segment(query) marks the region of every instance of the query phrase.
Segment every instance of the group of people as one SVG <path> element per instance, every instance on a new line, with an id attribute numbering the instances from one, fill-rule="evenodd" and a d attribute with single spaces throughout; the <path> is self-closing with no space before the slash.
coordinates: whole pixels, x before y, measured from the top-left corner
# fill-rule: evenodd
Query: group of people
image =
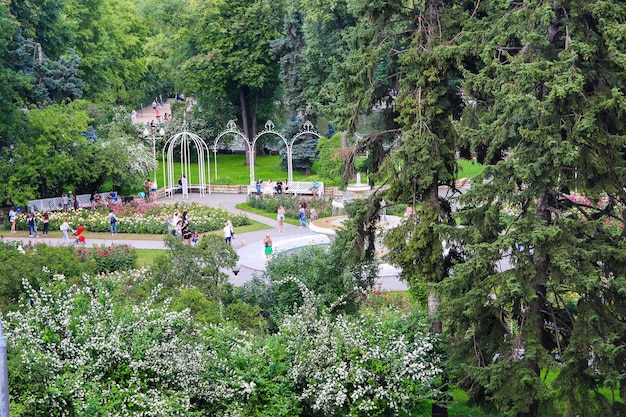
<path id="1" fill-rule="evenodd" d="M 255 184 L 256 190 L 257 195 L 266 195 L 281 194 L 289 189 L 287 180 L 283 181 L 279 180 L 275 183 L 269 178 L 266 184 L 260 177 Z"/>
<path id="2" fill-rule="evenodd" d="M 307 209 L 308 205 L 305 199 L 299 204 L 298 216 L 300 224 L 300 228 L 304 227 L 308 227 L 307 216 Z M 284 227 L 285 215 L 286 211 L 283 205 L 279 205 L 277 210 L 278 232 L 284 232 Z M 311 208 L 309 214 L 310 221 L 313 222 L 318 219 L 318 214 L 314 208 Z"/>
<path id="3" fill-rule="evenodd" d="M 61 207 L 64 212 L 68 212 L 71 209 L 77 210 L 80 208 L 80 204 L 77 198 L 73 193 L 74 192 L 70 191 L 67 193 L 63 192 L 61 198 Z"/>
<path id="4" fill-rule="evenodd" d="M 191 232 L 189 225 L 189 219 L 187 211 L 183 211 L 182 215 L 177 208 L 172 216 L 168 216 L 167 223 L 168 233 L 170 233 L 174 236 L 181 239 L 185 245 L 193 246 L 199 242 L 199 234 L 197 230 Z"/>

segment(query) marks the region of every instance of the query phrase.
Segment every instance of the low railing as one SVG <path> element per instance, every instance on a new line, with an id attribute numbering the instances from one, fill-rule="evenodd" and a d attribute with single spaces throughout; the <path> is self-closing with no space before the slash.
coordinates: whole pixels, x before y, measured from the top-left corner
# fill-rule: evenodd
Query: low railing
<path id="1" fill-rule="evenodd" d="M 53 197 L 44 199 L 30 200 L 28 203 L 28 212 L 33 212 L 38 211 L 42 212 L 47 211 L 53 211 L 62 210 L 62 197 Z M 90 194 L 75 195 L 79 207 L 83 208 L 87 207 L 91 207 Z M 114 203 L 121 202 L 121 197 L 116 193 L 112 197 L 113 193 L 107 193 L 102 197 L 106 200 Z"/>

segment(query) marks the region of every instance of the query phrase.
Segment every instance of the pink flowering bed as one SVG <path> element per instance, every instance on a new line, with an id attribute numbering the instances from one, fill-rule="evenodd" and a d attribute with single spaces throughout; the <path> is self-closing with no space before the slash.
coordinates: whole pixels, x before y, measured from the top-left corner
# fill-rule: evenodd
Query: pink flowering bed
<path id="1" fill-rule="evenodd" d="M 124 203 L 112 206 L 112 208 L 118 220 L 117 225 L 118 233 L 163 234 L 167 233 L 167 217 L 173 215 L 176 209 L 181 214 L 187 210 L 190 229 L 203 233 L 223 228 L 224 222 L 230 219 L 235 227 L 251 224 L 248 217 L 241 214 L 233 214 L 223 209 L 204 206 L 198 203 L 182 204 L 178 203 L 172 204 L 142 203 Z M 50 212 L 50 230 L 58 231 L 63 220 L 67 217 L 71 226 L 75 228 L 79 225 L 83 225 L 87 231 L 96 232 L 108 232 L 110 228 L 108 217 L 109 209 L 104 207 L 100 207 L 94 210 L 82 209 L 66 213 L 62 212 Z M 19 213 L 17 224 L 17 230 L 28 230 L 25 214 Z M 41 213 L 37 213 L 37 221 L 39 229 L 42 230 Z"/>

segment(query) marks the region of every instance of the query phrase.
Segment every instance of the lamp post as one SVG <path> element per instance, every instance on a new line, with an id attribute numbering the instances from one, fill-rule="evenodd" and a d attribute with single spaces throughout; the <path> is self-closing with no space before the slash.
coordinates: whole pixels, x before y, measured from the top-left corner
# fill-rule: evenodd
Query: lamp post
<path id="1" fill-rule="evenodd" d="M 157 162 L 154 169 L 152 190 L 153 192 L 153 200 L 156 200 L 157 178 L 157 172 L 158 160 L 156 156 L 156 132 L 153 132 L 147 128 L 143 132 L 145 137 L 151 137 L 152 143 L 153 156 Z M 166 134 L 163 128 L 158 131 L 159 136 L 162 137 Z"/>
<path id="2" fill-rule="evenodd" d="M 2 320 L 0 318 L 0 417 L 9 417 L 9 396 L 8 377 L 7 354 L 7 340 L 3 332 Z"/>

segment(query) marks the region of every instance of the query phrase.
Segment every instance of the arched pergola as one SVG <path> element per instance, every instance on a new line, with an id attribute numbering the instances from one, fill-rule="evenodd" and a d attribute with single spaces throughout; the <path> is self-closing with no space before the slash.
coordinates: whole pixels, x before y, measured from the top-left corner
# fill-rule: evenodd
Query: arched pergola
<path id="1" fill-rule="evenodd" d="M 207 191 L 210 193 L 211 180 L 210 173 L 210 159 L 209 148 L 203 139 L 199 136 L 186 130 L 186 124 L 184 124 L 183 131 L 174 135 L 166 141 L 162 151 L 162 157 L 164 168 L 163 178 L 166 192 L 173 196 L 174 191 L 179 187 L 178 180 L 174 175 L 174 149 L 180 149 L 180 167 L 181 175 L 185 175 L 188 181 L 191 181 L 191 173 L 192 151 L 195 151 L 197 157 L 198 177 L 198 184 L 193 184 L 189 183 L 187 187 L 198 189 L 203 196 Z"/>
<path id="2" fill-rule="evenodd" d="M 232 134 L 241 138 L 246 145 L 250 167 L 250 184 L 254 184 L 256 180 L 255 177 L 255 146 L 258 139 L 264 135 L 271 134 L 279 137 L 285 145 L 287 153 L 288 177 L 288 182 L 292 182 L 293 178 L 293 165 L 292 161 L 293 155 L 293 146 L 298 139 L 302 136 L 310 134 L 316 136 L 318 139 L 322 137 L 314 129 L 313 124 L 309 121 L 305 122 L 301 131 L 296 134 L 288 141 L 281 133 L 276 130 L 273 122 L 269 120 L 265 123 L 264 130 L 259 132 L 251 141 L 238 129 L 234 120 L 230 120 L 227 125 L 226 129 L 218 134 L 213 144 L 214 162 L 215 176 L 217 179 L 217 154 L 219 141 L 225 134 Z"/>

